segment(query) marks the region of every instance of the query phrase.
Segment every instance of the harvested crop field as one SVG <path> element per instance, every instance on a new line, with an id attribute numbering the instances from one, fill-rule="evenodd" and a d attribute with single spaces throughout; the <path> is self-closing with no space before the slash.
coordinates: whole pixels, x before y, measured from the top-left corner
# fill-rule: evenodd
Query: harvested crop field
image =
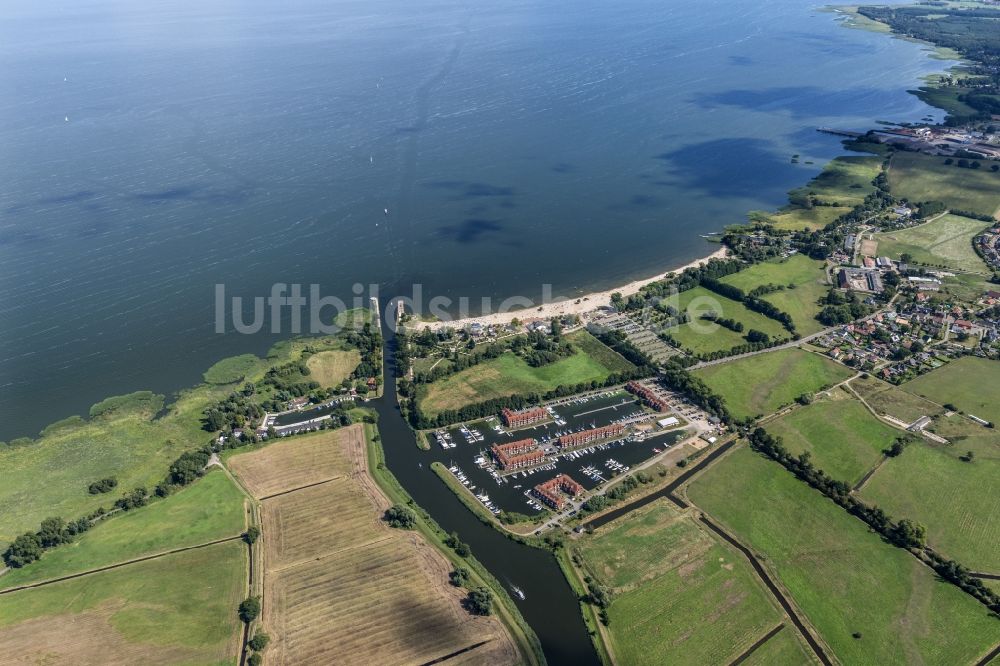
<path id="1" fill-rule="evenodd" d="M 263 625 L 273 639 L 266 655 L 270 664 L 329 663 L 348 653 L 354 663 L 426 664 L 463 650 L 469 651 L 441 663 L 475 663 L 516 664 L 519 654 L 502 624 L 495 618 L 470 615 L 461 605 L 463 592 L 447 583 L 451 566 L 447 559 L 416 532 L 392 529 L 379 519 L 390 503 L 367 473 L 366 443 L 362 425 L 283 441 L 255 452 L 233 457 L 234 469 L 262 500 L 264 567 Z"/>
<path id="2" fill-rule="evenodd" d="M 322 432 L 313 436 L 280 440 L 259 451 L 233 456 L 228 463 L 233 472 L 240 477 L 247 489 L 258 499 L 347 475 L 361 463 L 357 459 L 352 466 L 350 459 L 352 450 L 359 448 L 363 451 L 364 434 L 360 425 L 339 430 Z"/>

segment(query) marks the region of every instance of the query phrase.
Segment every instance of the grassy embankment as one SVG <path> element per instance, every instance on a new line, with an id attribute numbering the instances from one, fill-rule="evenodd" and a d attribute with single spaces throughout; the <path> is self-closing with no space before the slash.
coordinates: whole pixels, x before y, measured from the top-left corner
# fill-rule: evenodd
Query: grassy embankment
<path id="1" fill-rule="evenodd" d="M 578 331 L 565 336 L 575 349 L 575 354 L 540 367 L 532 367 L 514 353 L 509 352 L 419 388 L 418 401 L 424 413 L 432 418 L 442 411 L 509 395 L 547 392 L 561 385 L 570 385 L 606 379 L 610 374 L 629 370 L 635 367 L 618 354 L 608 348 L 586 331 Z"/>
<path id="2" fill-rule="evenodd" d="M 972 239 L 987 227 L 989 223 L 956 215 L 948 214 L 928 223 L 907 229 L 883 232 L 875 235 L 878 245 L 878 255 L 898 259 L 903 254 L 909 254 L 913 263 L 987 275 L 991 274 L 988 266 L 973 249 Z M 1000 189 L 1000 178 L 996 185 Z"/>
<path id="3" fill-rule="evenodd" d="M 718 520 L 761 556 L 842 663 L 886 663 L 904 661 L 911 663 L 972 663 L 1000 641 L 1000 624 L 983 606 L 954 586 L 941 580 L 908 552 L 887 544 L 856 519 L 775 463 L 744 448 L 739 448 L 697 478 L 688 488 L 688 496 L 700 508 Z"/>
<path id="4" fill-rule="evenodd" d="M 769 414 L 793 402 L 801 395 L 814 393 L 849 378 L 854 374 L 852 370 L 821 356 L 794 348 L 790 348 L 753 356 L 696 370 L 695 375 L 701 378 L 713 391 L 722 397 L 735 417 L 742 418 Z"/>

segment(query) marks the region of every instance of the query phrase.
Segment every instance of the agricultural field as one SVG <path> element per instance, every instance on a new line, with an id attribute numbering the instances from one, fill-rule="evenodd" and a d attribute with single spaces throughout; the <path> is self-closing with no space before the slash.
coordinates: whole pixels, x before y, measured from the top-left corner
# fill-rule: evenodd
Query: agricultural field
<path id="1" fill-rule="evenodd" d="M 901 386 L 904 391 L 933 401 L 940 404 L 952 404 L 967 414 L 971 414 L 994 423 L 1000 423 L 1000 362 L 974 357 L 964 357 L 906 383 Z"/>
<path id="2" fill-rule="evenodd" d="M 913 202 L 930 201 L 940 201 L 950 208 L 994 216 L 1000 207 L 1000 172 L 991 172 L 988 161 L 985 168 L 973 169 L 943 164 L 946 158 L 911 152 L 897 151 L 892 155 L 888 176 L 893 195 Z"/>
<path id="3" fill-rule="evenodd" d="M 765 294 L 762 299 L 771 303 L 791 316 L 799 335 L 810 335 L 824 328 L 815 318 L 821 308 L 818 304 L 819 299 L 825 296 L 830 287 L 825 283 L 824 262 L 811 259 L 805 255 L 797 254 L 783 261 L 772 261 L 755 264 L 735 274 L 724 277 L 721 281 L 739 288 L 746 292 L 763 285 L 772 284 L 786 286 L 784 290 Z"/>
<path id="4" fill-rule="evenodd" d="M 361 361 L 361 354 L 356 350 L 341 350 L 343 351 L 331 350 L 318 352 L 309 357 L 306 362 L 312 378 L 325 388 L 337 387 L 350 377 Z"/>
<path id="5" fill-rule="evenodd" d="M 854 485 L 883 457 L 882 452 L 904 433 L 887 425 L 875 417 L 858 401 L 849 397 L 843 389 L 839 389 L 829 398 L 824 398 L 802 408 L 795 410 L 768 424 L 766 428 L 771 434 L 781 437 L 787 449 L 794 454 L 809 452 L 815 465 L 833 478 Z"/>
<path id="6" fill-rule="evenodd" d="M 987 227 L 988 223 L 956 215 L 948 214 L 928 223 L 906 229 L 883 232 L 875 235 L 878 245 L 878 255 L 898 259 L 903 254 L 910 254 L 914 263 L 933 266 L 940 266 L 968 272 L 987 274 L 989 270 L 986 264 L 973 249 L 972 239 Z M 996 186 L 1000 189 L 1000 177 Z"/>
<path id="7" fill-rule="evenodd" d="M 390 528 L 379 519 L 390 503 L 368 474 L 364 427 L 354 426 L 291 439 L 231 458 L 229 463 L 248 488 L 262 499 L 262 539 L 265 555 L 263 625 L 272 638 L 267 659 L 274 663 L 327 663 L 347 653 L 358 663 L 423 664 L 471 647 L 464 658 L 488 663 L 513 664 L 519 655 L 503 625 L 496 618 L 472 616 L 461 607 L 462 592 L 448 584 L 449 561 L 415 532 Z M 317 475 L 334 479 L 317 484 Z"/>
<path id="8" fill-rule="evenodd" d="M 865 377 L 858 377 L 850 382 L 850 387 L 879 414 L 892 416 L 908 424 L 914 422 L 922 416 L 936 417 L 944 413 L 944 409 L 939 405 L 903 390 L 895 386 L 869 375 Z"/>
<path id="9" fill-rule="evenodd" d="M 239 535 L 245 530 L 244 495 L 221 469 L 215 469 L 199 480 L 164 499 L 154 501 L 148 505 L 104 520 L 72 542 L 47 551 L 41 559 L 23 568 L 11 570 L 0 576 L 0 590 L 93 569 L 164 551 L 202 544 Z"/>
<path id="10" fill-rule="evenodd" d="M 789 334 L 779 322 L 746 308 L 743 304 L 699 286 L 679 293 L 671 304 L 683 313 L 691 309 L 689 314 L 692 319 L 698 319 L 701 315 L 710 311 L 715 312 L 721 317 L 733 319 L 744 324 L 744 333 L 737 333 L 726 328 L 703 321 L 692 322 L 673 327 L 666 331 L 683 347 L 694 354 L 701 354 L 730 349 L 735 346 L 747 343 L 744 335 L 752 329 L 760 330 L 773 338 L 788 338 Z M 713 331 L 708 333 L 698 330 L 703 326 L 709 326 Z"/>
<path id="11" fill-rule="evenodd" d="M 0 656 L 4 663 L 31 664 L 69 663 L 108 666 L 130 666 L 134 664 L 234 664 L 240 649 L 240 624 L 235 610 L 246 594 L 246 547 L 242 542 L 234 541 L 162 557 L 37 588 L 0 595 Z"/>
<path id="12" fill-rule="evenodd" d="M 258 498 L 265 498 L 282 492 L 344 476 L 351 471 L 350 451 L 363 440 L 363 432 L 359 426 L 325 432 L 307 437 L 282 438 L 260 450 L 242 453 L 230 457 L 227 463 L 251 494 Z"/>
<path id="13" fill-rule="evenodd" d="M 699 377 L 716 393 L 724 399 L 728 408 L 737 419 L 769 414 L 792 402 L 802 394 L 811 394 L 849 378 L 854 374 L 852 370 L 823 357 L 797 348 L 790 348 L 756 355 L 695 370 L 694 374 Z"/>
<path id="14" fill-rule="evenodd" d="M 577 551 L 585 569 L 612 590 L 612 602 L 609 609 L 611 650 L 620 663 L 633 665 L 671 663 L 728 663 L 781 622 L 781 613 L 775 607 L 743 558 L 714 540 L 700 528 L 691 515 L 678 512 L 664 498 L 580 539 Z"/>
<path id="15" fill-rule="evenodd" d="M 921 441 L 906 448 L 900 456 L 890 459 L 874 474 L 861 491 L 861 497 L 869 503 L 877 504 L 893 516 L 910 518 L 926 527 L 929 546 L 975 571 L 1000 573 L 1000 436 L 954 415 L 935 423 L 935 431 L 952 441 L 950 446 Z M 975 455 L 971 463 L 961 460 L 970 450 Z"/>
<path id="16" fill-rule="evenodd" d="M 1000 642 L 1000 624 L 983 606 L 955 586 L 942 581 L 909 553 L 886 543 L 862 523 L 777 464 L 741 446 L 690 484 L 687 495 L 700 509 L 713 516 L 764 559 L 819 634 L 842 663 L 973 663 Z"/>
<path id="17" fill-rule="evenodd" d="M 585 382 L 602 381 L 611 374 L 632 369 L 633 365 L 585 331 L 577 331 L 565 337 L 577 350 L 573 355 L 541 367 L 531 367 L 521 358 L 510 352 L 419 388 L 418 400 L 423 413 L 432 418 L 442 411 L 509 395 L 547 392 L 561 385 L 574 385 Z"/>

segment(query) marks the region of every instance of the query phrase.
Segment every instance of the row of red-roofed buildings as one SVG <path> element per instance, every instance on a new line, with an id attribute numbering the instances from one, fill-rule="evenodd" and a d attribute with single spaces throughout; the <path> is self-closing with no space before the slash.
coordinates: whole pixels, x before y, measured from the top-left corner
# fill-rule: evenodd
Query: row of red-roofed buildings
<path id="1" fill-rule="evenodd" d="M 501 418 L 505 426 L 512 428 L 516 428 L 529 425 L 551 418 L 547 410 L 541 407 L 529 409 L 520 411 L 516 411 L 505 408 L 501 411 Z"/>
<path id="2" fill-rule="evenodd" d="M 618 437 L 625 433 L 627 428 L 624 424 L 618 423 L 613 423 L 606 426 L 563 435 L 558 438 L 557 444 L 560 449 L 574 448 L 602 440 Z"/>
<path id="3" fill-rule="evenodd" d="M 498 466 L 505 471 L 520 469 L 541 462 L 544 458 L 544 452 L 539 449 L 535 438 L 528 438 L 505 444 L 496 444 L 491 447 L 491 453 Z"/>
<path id="4" fill-rule="evenodd" d="M 663 412 L 669 410 L 669 403 L 663 398 L 656 394 L 654 390 L 634 380 L 626 383 L 626 390 L 640 398 L 644 404 L 659 412 Z"/>

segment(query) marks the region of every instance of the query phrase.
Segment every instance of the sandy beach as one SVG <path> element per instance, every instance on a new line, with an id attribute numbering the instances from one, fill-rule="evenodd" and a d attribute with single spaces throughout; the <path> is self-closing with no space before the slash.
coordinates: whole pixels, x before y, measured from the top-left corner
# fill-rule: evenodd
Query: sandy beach
<path id="1" fill-rule="evenodd" d="M 610 304 L 612 294 L 620 293 L 624 298 L 636 293 L 643 287 L 660 280 L 667 275 L 680 273 L 686 269 L 700 266 L 715 258 L 721 259 L 727 257 L 727 248 L 721 247 L 709 255 L 676 268 L 647 278 L 630 282 L 624 285 L 603 291 L 585 294 L 575 298 L 554 301 L 533 307 L 447 321 L 443 320 L 431 322 L 419 321 L 410 323 L 411 328 L 421 330 L 426 327 L 436 330 L 442 328 L 461 328 L 474 323 L 481 323 L 484 327 L 492 325 L 506 325 L 516 318 L 525 321 L 536 319 L 549 319 L 555 316 L 582 314 Z"/>

